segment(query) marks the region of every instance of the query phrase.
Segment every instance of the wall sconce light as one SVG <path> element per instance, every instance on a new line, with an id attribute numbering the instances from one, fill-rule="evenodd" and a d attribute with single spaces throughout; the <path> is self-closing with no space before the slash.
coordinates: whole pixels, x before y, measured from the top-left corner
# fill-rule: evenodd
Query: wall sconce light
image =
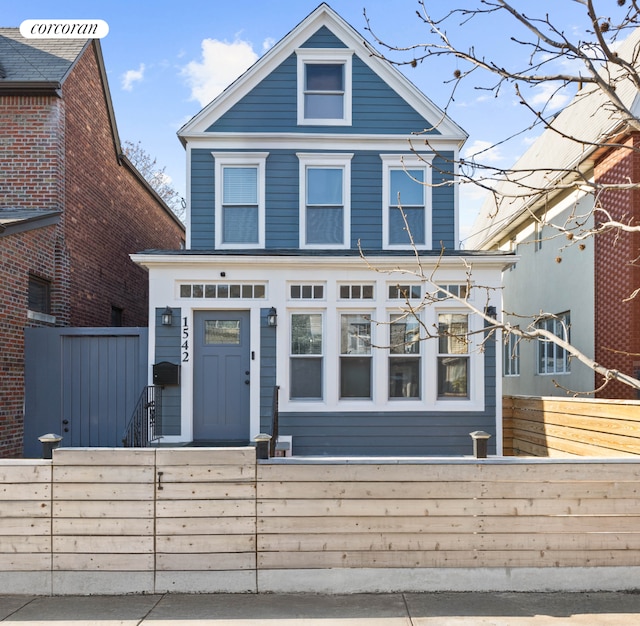
<path id="1" fill-rule="evenodd" d="M 168 306 L 167 306 L 162 314 L 161 318 L 161 322 L 163 326 L 171 326 L 172 324 L 172 309 Z"/>
<path id="2" fill-rule="evenodd" d="M 270 327 L 276 327 L 277 325 L 277 313 L 275 308 L 273 307 L 272 306 L 267 315 L 267 325 Z"/>

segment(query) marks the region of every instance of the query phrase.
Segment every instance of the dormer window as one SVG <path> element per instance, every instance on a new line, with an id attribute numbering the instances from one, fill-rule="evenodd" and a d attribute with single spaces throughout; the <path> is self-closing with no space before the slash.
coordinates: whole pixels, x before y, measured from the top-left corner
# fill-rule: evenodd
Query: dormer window
<path id="1" fill-rule="evenodd" d="M 296 51 L 298 62 L 298 125 L 351 125 L 351 63 L 352 51 L 344 49 L 300 49 Z"/>

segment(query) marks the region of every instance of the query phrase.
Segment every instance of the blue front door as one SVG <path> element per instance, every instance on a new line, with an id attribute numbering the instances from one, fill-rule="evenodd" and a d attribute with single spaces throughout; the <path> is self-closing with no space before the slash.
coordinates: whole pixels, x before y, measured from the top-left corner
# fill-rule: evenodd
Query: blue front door
<path id="1" fill-rule="evenodd" d="M 246 311 L 200 311 L 194 313 L 194 386 L 193 441 L 230 442 L 248 442 L 250 433 L 250 327 L 250 313 Z"/>

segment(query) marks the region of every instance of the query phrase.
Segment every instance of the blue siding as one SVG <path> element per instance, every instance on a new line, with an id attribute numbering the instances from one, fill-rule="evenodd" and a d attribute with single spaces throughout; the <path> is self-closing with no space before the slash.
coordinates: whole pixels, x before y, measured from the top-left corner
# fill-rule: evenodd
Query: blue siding
<path id="1" fill-rule="evenodd" d="M 155 341 L 155 357 L 156 363 L 165 361 L 180 365 L 181 346 L 181 309 L 173 308 L 173 321 L 172 326 L 163 326 L 161 318 L 164 307 L 155 309 L 156 336 Z M 161 390 L 162 396 L 162 402 L 160 419 L 162 435 L 181 435 L 181 395 L 180 386 L 166 386 Z"/>
<path id="2" fill-rule="evenodd" d="M 297 249 L 299 245 L 299 162 L 294 150 L 270 150 L 266 163 L 266 231 L 265 244 L 267 249 Z M 358 240 L 364 250 L 382 250 L 382 162 L 377 152 L 363 151 L 355 153 L 351 163 L 351 249 L 358 249 Z M 191 215 L 192 241 L 191 248 L 199 250 L 214 250 L 214 160 L 209 149 L 194 149 L 192 153 L 192 204 Z M 444 156 L 434 158 L 433 175 L 433 237 L 433 247 L 437 250 L 443 245 L 449 249 L 455 249 L 454 232 L 454 186 L 439 186 L 444 181 L 451 178 L 451 165 Z"/>
<path id="3" fill-rule="evenodd" d="M 212 132 L 288 132 L 352 134 L 408 134 L 422 131 L 432 126 L 432 122 L 426 120 L 355 55 L 352 62 L 352 126 L 297 126 L 296 54 L 292 55 L 256 86 L 239 102 L 217 120 L 208 130 Z M 433 130 L 431 134 L 440 134 Z"/>
<path id="4" fill-rule="evenodd" d="M 416 412 L 378 412 L 338 413 L 280 412 L 279 429 L 281 435 L 293 435 L 293 454 L 298 455 L 356 455 L 405 456 L 409 455 L 448 456 L 472 455 L 473 445 L 469 433 L 481 429 L 491 435 L 488 445 L 489 454 L 496 454 L 496 409 L 495 368 L 496 350 L 495 339 L 489 338 L 485 346 L 485 410 L 476 412 L 438 412 L 434 411 Z"/>
<path id="5" fill-rule="evenodd" d="M 276 328 L 268 327 L 266 321 L 268 309 L 264 308 L 260 312 L 260 352 L 261 356 L 260 365 L 260 431 L 270 433 L 274 390 L 276 383 Z"/>

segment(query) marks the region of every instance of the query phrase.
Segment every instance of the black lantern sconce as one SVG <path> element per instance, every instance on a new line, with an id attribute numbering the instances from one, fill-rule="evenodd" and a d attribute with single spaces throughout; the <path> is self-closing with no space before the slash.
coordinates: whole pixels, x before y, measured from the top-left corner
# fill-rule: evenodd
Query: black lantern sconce
<path id="1" fill-rule="evenodd" d="M 172 309 L 168 306 L 167 306 L 162 314 L 161 318 L 161 322 L 163 326 L 171 326 L 172 324 Z"/>
<path id="2" fill-rule="evenodd" d="M 273 307 L 272 306 L 267 315 L 267 323 L 268 327 L 273 327 L 274 329 L 277 325 L 277 313 L 275 308 Z"/>

